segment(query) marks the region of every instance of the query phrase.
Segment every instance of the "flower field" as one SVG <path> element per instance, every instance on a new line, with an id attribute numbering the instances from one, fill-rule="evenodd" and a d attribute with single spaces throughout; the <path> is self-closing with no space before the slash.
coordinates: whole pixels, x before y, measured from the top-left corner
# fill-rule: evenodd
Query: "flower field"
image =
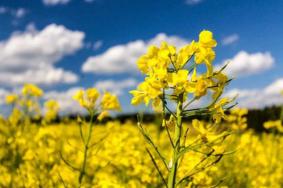
<path id="1" fill-rule="evenodd" d="M 156 121 L 144 122 L 143 113 L 137 113 L 136 121 L 127 120 L 123 123 L 117 120 L 106 121 L 106 117 L 110 116 L 114 112 L 122 112 L 118 96 L 107 91 L 100 92 L 97 88 L 78 89 L 72 99 L 84 109 L 85 114 L 77 114 L 75 119 L 62 116 L 59 119 L 60 104 L 55 100 L 42 101 L 44 90 L 33 84 L 24 84 L 20 92 L 7 95 L 6 102 L 12 109 L 9 115 L 0 119 L 0 187 L 94 187 L 103 188 L 126 187 L 135 188 L 146 187 L 150 188 L 163 187 L 169 188 L 184 187 L 192 188 L 199 187 L 232 187 L 279 188 L 283 187 L 283 124 L 283 109 L 277 121 L 266 121 L 263 125 L 265 132 L 257 133 L 250 129 L 247 120 L 248 110 L 236 107 L 236 97 L 232 98 L 224 95 L 226 86 L 233 80 L 224 72 L 229 63 L 218 69 L 213 64 L 217 42 L 210 31 L 202 30 L 197 41 L 193 41 L 179 49 L 165 42 L 159 46 L 150 46 L 147 52 L 137 60 L 137 67 L 145 77 L 135 90 L 128 91 L 132 96 L 131 104 L 135 106 L 142 104 L 151 109 L 156 116 Z"/>
<path id="2" fill-rule="evenodd" d="M 33 124 L 25 130 L 21 131 L 9 126 L 1 121 L 1 139 L 0 158 L 1 162 L 0 171 L 1 187 L 77 187 L 78 172 L 65 164 L 60 155 L 74 167 L 79 166 L 83 159 L 83 154 L 81 150 L 82 144 L 78 133 L 79 129 L 76 122 L 71 122 L 44 126 L 40 126 Z M 146 143 L 136 127 L 135 123 L 130 122 L 123 124 L 116 122 L 110 122 L 103 126 L 95 126 L 93 133 L 93 143 L 98 143 L 91 150 L 84 182 L 83 187 L 162 187 L 162 182 L 158 176 L 158 174 L 145 150 Z M 193 176 L 193 183 L 207 187 L 223 182 L 215 187 L 269 187 L 280 188 L 283 184 L 283 163 L 282 165 L 283 156 L 281 152 L 283 148 L 283 136 L 265 133 L 257 134 L 252 131 L 246 131 L 242 133 L 233 135 L 224 143 L 228 146 L 227 150 L 237 150 L 233 154 L 224 156 L 223 158 L 217 165 L 198 173 Z M 156 125 L 150 124 L 145 127 L 152 132 L 156 142 L 162 149 L 165 153 L 169 145 L 166 140 L 166 132 L 158 130 Z M 183 160 L 184 167 L 180 169 L 181 175 L 191 172 L 194 167 L 200 160 L 202 156 L 191 153 L 187 153 Z M 196 138 L 191 136 L 188 140 L 189 144 Z M 216 148 L 220 150 L 223 148 Z"/>

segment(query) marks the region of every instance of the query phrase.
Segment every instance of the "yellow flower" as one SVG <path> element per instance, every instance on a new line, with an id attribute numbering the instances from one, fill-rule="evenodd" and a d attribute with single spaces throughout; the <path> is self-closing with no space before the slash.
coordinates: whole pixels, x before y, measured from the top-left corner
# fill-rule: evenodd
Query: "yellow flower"
<path id="1" fill-rule="evenodd" d="M 208 142 L 208 141 L 213 139 L 214 138 L 218 136 L 215 134 L 213 130 L 213 126 L 210 124 L 205 124 L 205 122 L 197 120 L 198 119 L 193 119 L 192 124 L 192 125 L 194 129 L 200 137 L 201 138 L 203 142 Z"/>
<path id="2" fill-rule="evenodd" d="M 184 86 L 188 81 L 188 72 L 189 74 L 188 70 L 179 70 L 176 74 L 175 72 L 170 74 L 168 80 L 168 81 L 172 88 L 173 86 L 174 88 L 174 90 L 176 94 L 178 94 L 184 92 L 185 89 Z"/>
<path id="3" fill-rule="evenodd" d="M 205 64 L 207 68 L 207 74 L 210 75 L 211 75 L 213 71 L 212 62 L 215 58 L 215 52 L 210 48 L 206 48 L 200 47 L 196 53 L 195 52 L 195 57 L 194 59 L 197 64 L 205 63 Z"/>
<path id="4" fill-rule="evenodd" d="M 44 103 L 44 105 L 45 107 L 49 109 L 59 109 L 59 105 L 58 102 L 52 99 L 47 101 Z"/>
<path id="5" fill-rule="evenodd" d="M 95 88 L 88 88 L 87 90 L 83 90 L 81 89 L 77 91 L 73 97 L 73 99 L 77 101 L 80 105 L 81 106 L 89 110 L 93 110 L 93 109 L 95 106 L 97 100 L 99 96 L 99 93 L 97 89 Z"/>
<path id="6" fill-rule="evenodd" d="M 207 68 L 207 75 L 211 75 L 213 71 L 212 62 L 215 58 L 215 53 L 213 49 L 212 48 L 216 47 L 217 43 L 213 38 L 213 36 L 212 32 L 205 30 L 203 30 L 199 35 L 199 41 L 197 44 L 197 50 L 196 50 L 194 59 L 196 63 L 196 64 L 200 64 L 205 63 L 205 64 Z"/>
<path id="7" fill-rule="evenodd" d="M 51 99 L 51 100 L 46 101 L 44 104 L 46 110 L 45 115 L 45 120 L 48 122 L 50 122 L 56 118 L 59 110 L 59 103 L 56 101 Z"/>
<path id="8" fill-rule="evenodd" d="M 195 68 L 191 78 L 191 82 L 186 83 L 185 88 L 188 93 L 193 93 L 194 96 L 198 99 L 206 94 L 207 92 L 208 87 L 210 87 L 212 83 L 211 84 L 211 80 L 207 79 L 204 75 L 199 75 L 201 76 L 197 77 L 196 70 Z"/>
<path id="9" fill-rule="evenodd" d="M 153 70 L 155 71 L 151 73 L 149 77 L 159 82 L 162 86 L 162 87 L 166 87 L 167 85 L 168 73 L 166 68 L 160 68 L 155 70 Z"/>
<path id="10" fill-rule="evenodd" d="M 269 121 L 265 122 L 263 126 L 264 126 L 265 129 L 270 129 L 274 128 L 279 129 L 277 128 L 281 127 L 281 120 L 278 120 L 274 121 Z"/>
<path id="11" fill-rule="evenodd" d="M 207 91 L 207 89 L 209 85 L 209 81 L 203 78 L 201 78 L 197 80 L 195 88 L 194 96 L 198 98 L 199 98 L 205 95 Z"/>
<path id="12" fill-rule="evenodd" d="M 20 121 L 22 117 L 23 114 L 22 113 L 18 108 L 13 108 L 12 113 L 9 115 L 8 120 L 12 125 L 17 125 Z"/>
<path id="13" fill-rule="evenodd" d="M 138 85 L 138 86 L 137 90 L 133 90 L 129 92 L 133 95 L 132 101 L 131 99 L 131 104 L 136 105 L 137 105 L 143 102 L 147 105 L 149 104 L 150 100 L 153 100 L 159 97 L 162 93 L 162 85 L 157 81 L 153 79 L 148 77 L 145 81 Z"/>
<path id="14" fill-rule="evenodd" d="M 224 110 L 223 107 L 231 102 L 231 100 L 227 98 L 224 98 L 220 99 L 217 103 L 213 105 L 211 109 L 210 109 L 213 113 L 212 117 L 215 122 L 216 123 L 220 123 L 222 119 L 227 119 L 227 115 L 226 115 Z"/>
<path id="15" fill-rule="evenodd" d="M 18 99 L 18 95 L 14 94 L 9 94 L 11 95 L 7 95 L 6 98 L 6 103 L 8 104 L 12 104 L 16 103 L 17 99 Z"/>
<path id="16" fill-rule="evenodd" d="M 153 60 L 154 58 L 156 63 L 151 63 L 155 65 L 157 63 L 157 59 L 156 58 L 159 50 L 160 49 L 154 46 L 150 46 L 148 49 L 148 53 L 140 57 L 137 62 L 138 67 L 141 72 L 145 74 L 148 74 L 151 69 L 152 64 L 150 67 L 149 62 Z"/>
<path id="17" fill-rule="evenodd" d="M 86 94 L 88 101 L 89 99 L 89 102 L 94 104 L 97 100 L 100 94 L 99 93 L 97 89 L 95 88 L 89 88 L 86 90 Z"/>
<path id="18" fill-rule="evenodd" d="M 133 105 L 137 105 L 143 102 L 143 101 L 147 101 L 145 100 L 145 93 L 143 91 L 139 90 L 131 90 L 129 93 L 133 95 L 133 98 L 131 100 L 131 104 Z M 139 83 L 139 88 L 137 89 L 141 89 L 143 87 L 141 86 L 145 84 L 144 82 L 140 84 Z M 148 99 L 148 102 L 145 102 L 145 104 L 148 104 L 149 101 Z"/>
<path id="19" fill-rule="evenodd" d="M 244 108 L 234 108 L 231 110 L 231 114 L 236 115 L 241 117 L 247 115 L 248 113 L 248 109 Z"/>
<path id="20" fill-rule="evenodd" d="M 78 90 L 72 98 L 76 101 L 82 106 L 84 107 L 84 90 L 80 89 L 81 90 Z"/>
<path id="21" fill-rule="evenodd" d="M 102 111 L 97 118 L 100 122 L 101 121 L 106 117 L 109 116 L 109 112 L 105 110 L 106 111 Z"/>
<path id="22" fill-rule="evenodd" d="M 215 99 L 222 94 L 223 90 L 227 83 L 228 78 L 225 74 L 221 73 L 218 73 L 213 75 L 211 80 L 212 82 L 211 84 L 212 88 L 211 88 L 214 92 L 212 96 L 213 99 Z"/>
<path id="23" fill-rule="evenodd" d="M 103 110 L 120 110 L 120 104 L 116 95 L 112 95 L 111 93 L 107 92 L 106 91 L 103 97 L 102 96 L 101 106 Z"/>
<path id="24" fill-rule="evenodd" d="M 213 38 L 213 34 L 212 32 L 207 30 L 203 30 L 199 35 L 199 44 L 203 47 L 207 48 L 211 48 L 216 47 L 217 43 Z"/>
<path id="25" fill-rule="evenodd" d="M 248 110 L 244 108 L 232 108 L 234 109 L 230 110 L 230 114 L 227 116 L 226 121 L 229 122 L 230 127 L 234 130 L 238 131 L 239 130 L 243 130 L 247 128 L 247 120 L 246 115 L 248 114 Z"/>
<path id="26" fill-rule="evenodd" d="M 176 54 L 176 48 L 173 46 L 169 45 L 165 42 L 162 42 L 159 53 L 158 54 L 159 57 L 165 60 L 165 61 L 171 59 L 169 58 L 174 58 L 172 59 L 176 58 L 174 57 Z"/>
<path id="27" fill-rule="evenodd" d="M 36 97 L 41 97 L 43 95 L 43 91 L 40 88 L 33 84 L 25 84 L 22 90 L 22 94 L 25 96 L 29 96 L 28 95 Z"/>
<path id="28" fill-rule="evenodd" d="M 179 54 L 178 52 L 176 63 L 174 64 L 176 68 L 180 68 L 184 66 L 187 62 L 194 54 L 197 50 L 198 46 L 196 42 L 194 41 L 191 42 L 191 43 L 187 45 L 180 49 Z"/>

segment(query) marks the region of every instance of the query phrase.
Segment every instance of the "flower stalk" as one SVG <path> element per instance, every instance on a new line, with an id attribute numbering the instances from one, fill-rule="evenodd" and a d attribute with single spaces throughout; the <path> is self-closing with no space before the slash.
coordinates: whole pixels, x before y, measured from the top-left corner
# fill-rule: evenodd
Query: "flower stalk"
<path id="1" fill-rule="evenodd" d="M 178 98 L 178 103 L 176 113 L 177 118 L 177 122 L 175 125 L 175 130 L 174 139 L 173 144 L 174 142 L 174 147 L 172 157 L 172 167 L 170 170 L 169 176 L 168 179 L 168 188 L 175 188 L 176 179 L 178 168 L 179 161 L 178 154 L 180 150 L 180 143 L 182 132 L 182 117 L 183 99 L 183 94 L 180 94 Z"/>
<path id="2" fill-rule="evenodd" d="M 88 155 L 89 146 L 91 138 L 94 122 L 93 123 L 94 119 L 94 113 L 92 110 L 90 113 L 90 121 L 88 127 L 89 128 L 88 131 L 88 135 L 86 140 L 85 141 L 83 137 L 80 138 L 82 139 L 84 144 L 84 148 L 83 153 L 84 153 L 82 166 L 81 165 L 80 173 L 78 179 L 78 183 L 80 188 L 82 183 L 82 182 L 86 172 L 86 167 Z"/>

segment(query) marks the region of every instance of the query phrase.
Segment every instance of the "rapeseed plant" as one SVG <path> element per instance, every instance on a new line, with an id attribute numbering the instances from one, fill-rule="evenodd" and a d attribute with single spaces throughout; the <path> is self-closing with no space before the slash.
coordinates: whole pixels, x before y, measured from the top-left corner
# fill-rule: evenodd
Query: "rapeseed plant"
<path id="1" fill-rule="evenodd" d="M 199 41 L 194 41 L 178 50 L 173 46 L 163 42 L 159 48 L 155 46 L 150 46 L 147 53 L 139 58 L 137 65 L 140 71 L 146 76 L 143 82 L 138 85 L 137 89 L 129 92 L 133 95 L 131 103 L 135 105 L 143 103 L 147 106 L 151 103 L 154 110 L 161 109 L 163 116 L 163 125 L 167 129 L 168 137 L 172 147 L 171 157 L 168 161 L 163 155 L 145 130 L 140 119 L 138 125 L 143 135 L 159 156 L 166 168 L 168 174 L 166 179 L 162 173 L 153 156 L 149 150 L 147 150 L 151 159 L 166 187 L 173 188 L 179 185 L 191 184 L 193 175 L 217 163 L 225 153 L 218 154 L 216 160 L 204 166 L 199 170 L 196 165 L 195 172 L 184 177 L 178 177 L 178 170 L 181 166 L 181 160 L 186 153 L 193 150 L 199 145 L 198 149 L 209 144 L 211 151 L 202 153 L 208 157 L 215 155 L 212 146 L 215 140 L 209 141 L 209 129 L 203 127 L 196 119 L 193 123 L 201 136 L 202 142 L 192 146 L 185 144 L 188 131 L 184 131 L 183 118 L 187 117 L 191 118 L 195 116 L 211 115 L 215 124 L 219 124 L 222 119 L 226 119 L 225 110 L 231 107 L 226 107 L 233 101 L 227 98 L 220 98 L 225 87 L 230 81 L 227 76 L 223 73 L 225 66 L 220 70 L 214 72 L 212 63 L 215 58 L 214 48 L 218 44 L 213 37 L 212 32 L 205 30 L 199 34 Z M 197 108 L 190 108 L 192 103 L 208 95 L 211 91 L 211 100 L 206 106 Z M 198 75 L 199 67 L 203 63 L 206 67 L 206 72 Z M 173 136 L 171 135 L 167 124 L 173 121 L 174 127 Z M 215 139 L 223 139 L 230 134 L 226 132 L 217 135 Z M 170 109 L 170 103 L 175 105 L 175 110 Z M 168 112 L 170 116 L 169 122 L 165 117 Z M 213 134 L 217 134 L 214 130 Z M 180 141 L 183 137 L 184 141 Z"/>
<path id="2" fill-rule="evenodd" d="M 13 110 L 9 118 L 12 124 L 14 125 L 20 123 L 20 120 L 21 121 L 25 122 L 20 125 L 24 125 L 21 127 L 24 128 L 29 124 L 32 119 L 40 119 L 41 115 L 41 108 L 39 100 L 42 96 L 43 92 L 40 88 L 35 85 L 31 84 L 25 84 L 22 89 L 20 94 L 17 94 L 13 93 L 6 96 L 6 103 L 10 105 L 12 105 Z"/>
<path id="3" fill-rule="evenodd" d="M 88 127 L 88 132 L 84 135 L 81 124 L 80 125 L 80 136 L 82 141 L 84 145 L 83 150 L 83 159 L 82 163 L 79 168 L 75 167 L 72 166 L 67 160 L 63 158 L 62 154 L 61 153 L 61 157 L 65 163 L 73 169 L 79 171 L 78 184 L 79 187 L 81 187 L 85 175 L 87 174 L 86 169 L 89 152 L 89 149 L 95 146 L 97 144 L 95 143 L 91 143 L 91 140 L 94 123 L 95 116 L 97 116 L 97 121 L 101 121 L 106 117 L 109 115 L 109 111 L 112 110 L 116 111 L 121 109 L 120 104 L 117 97 L 108 92 L 105 92 L 100 101 L 98 101 L 100 95 L 99 91 L 95 88 L 89 88 L 85 90 L 79 90 L 73 97 L 73 99 L 77 101 L 81 106 L 87 110 L 90 116 L 90 121 Z"/>

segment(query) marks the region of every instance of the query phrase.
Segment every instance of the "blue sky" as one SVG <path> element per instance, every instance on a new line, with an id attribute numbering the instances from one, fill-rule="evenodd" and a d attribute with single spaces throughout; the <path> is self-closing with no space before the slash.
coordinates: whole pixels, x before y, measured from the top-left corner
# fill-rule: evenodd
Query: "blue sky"
<path id="1" fill-rule="evenodd" d="M 153 0 L 62 0 L 0 0 L 0 69 L 0 104 L 7 92 L 16 91 L 25 81 L 34 82 L 46 90 L 46 99 L 54 97 L 58 99 L 67 110 L 74 104 L 66 98 L 79 87 L 91 87 L 95 85 L 102 89 L 112 90 L 118 94 L 126 112 L 135 110 L 129 104 L 130 95 L 126 93 L 135 86 L 142 78 L 140 74 L 134 70 L 133 58 L 144 51 L 147 45 L 165 40 L 173 41 L 177 46 L 186 42 L 197 38 L 200 31 L 206 29 L 213 31 L 215 37 L 218 42 L 215 64 L 220 64 L 231 58 L 233 64 L 228 72 L 235 78 L 227 91 L 228 95 L 239 94 L 239 102 L 241 106 L 256 108 L 283 102 L 278 94 L 283 87 L 283 35 L 283 2 L 279 0 L 265 1 L 251 0 L 247 1 L 241 0 Z M 82 68 L 89 58 L 89 68 Z M 119 70 L 111 70 L 110 65 L 116 65 Z M 41 38 L 44 36 L 50 37 L 50 41 Z M 18 58 L 23 56 L 25 60 Z M 41 62 L 40 67 L 37 62 Z"/>

